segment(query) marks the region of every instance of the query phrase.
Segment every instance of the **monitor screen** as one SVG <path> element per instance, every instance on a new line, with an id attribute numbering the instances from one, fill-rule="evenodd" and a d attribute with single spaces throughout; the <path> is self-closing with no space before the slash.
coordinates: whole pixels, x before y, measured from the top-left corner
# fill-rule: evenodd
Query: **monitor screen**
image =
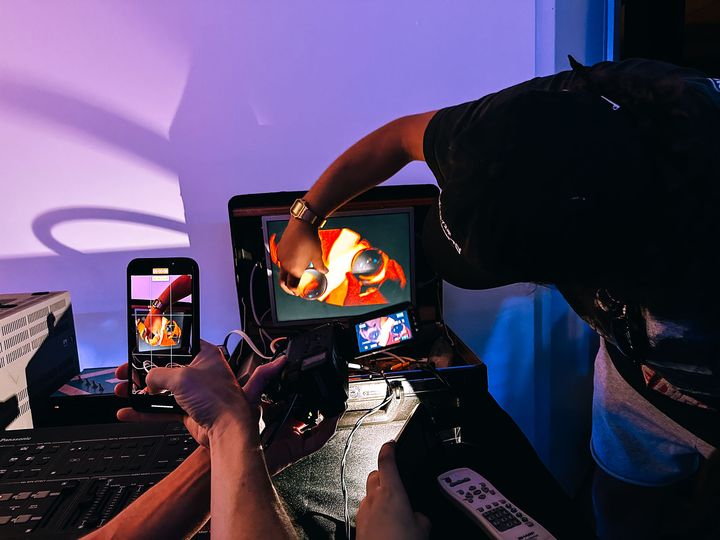
<path id="1" fill-rule="evenodd" d="M 355 329 L 357 344 L 357 350 L 362 353 L 391 346 L 413 338 L 413 334 L 408 311 L 404 310 L 398 312 L 373 318 L 356 324 Z"/>
<path id="2" fill-rule="evenodd" d="M 413 211 L 410 207 L 397 209 L 333 214 L 319 233 L 327 274 L 322 274 L 311 267 L 302 275 L 296 296 L 287 293 L 279 286 L 279 270 L 276 254 L 276 247 L 290 218 L 286 216 L 267 216 L 262 219 L 267 260 L 272 316 L 275 324 L 288 324 L 319 320 L 353 317 L 376 310 L 384 306 L 414 301 L 413 267 Z"/>

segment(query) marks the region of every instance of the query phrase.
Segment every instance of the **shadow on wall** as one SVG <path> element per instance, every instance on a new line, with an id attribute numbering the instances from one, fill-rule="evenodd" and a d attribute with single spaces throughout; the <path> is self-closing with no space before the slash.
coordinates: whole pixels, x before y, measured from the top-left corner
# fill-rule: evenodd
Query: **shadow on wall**
<path id="1" fill-rule="evenodd" d="M 69 290 L 74 301 L 82 367 L 115 365 L 125 357 L 125 267 L 132 257 L 188 256 L 197 260 L 201 269 L 203 337 L 216 342 L 239 323 L 226 204 L 237 193 L 303 189 L 349 143 L 391 118 L 471 99 L 534 75 L 534 11 L 524 6 L 495 7 L 493 2 L 460 2 L 454 6 L 401 2 L 395 7 L 380 2 L 354 6 L 324 1 L 313 7 L 225 2 L 186 2 L 181 10 L 157 4 L 110 3 L 69 8 L 23 5 L 9 10 L 0 26 L 0 100 L 0 115 L 7 116 L 0 130 L 10 158 L 0 165 L 2 176 L 15 184 L 14 214 L 1 222 L 19 229 L 13 245 L 0 251 L 1 288 L 18 291 Z M 433 181 L 426 168 L 412 166 L 398 176 L 398 182 Z M 469 69 L 462 57 L 448 63 L 454 52 L 467 50 L 478 70 Z M 483 13 L 485 17 L 458 18 L 469 10 Z"/>
<path id="2" fill-rule="evenodd" d="M 6 260 L 0 260 L 0 273 L 14 276 L 14 286 L 31 291 L 34 283 L 43 282 L 43 288 L 70 289 L 74 301 L 86 308 L 77 316 L 78 333 L 81 337 L 82 359 L 91 365 L 113 365 L 124 360 L 125 325 L 123 320 L 125 287 L 124 268 L 133 257 L 193 256 L 212 277 L 234 287 L 229 246 L 224 261 L 217 260 L 218 244 L 230 245 L 227 226 L 219 227 L 226 215 L 225 199 L 212 197 L 207 179 L 226 178 L 225 187 L 232 185 L 232 168 L 219 155 L 229 155 L 215 140 L 218 132 L 239 144 L 257 125 L 248 115 L 243 125 L 236 114 L 232 124 L 236 131 L 228 134 L 228 128 L 214 131 L 215 139 L 205 132 L 205 145 L 196 139 L 197 131 L 187 137 L 175 124 L 186 114 L 194 114 L 192 97 L 183 96 L 171 130 L 170 140 L 128 120 L 95 106 L 55 92 L 10 82 L 4 77 L 0 82 L 0 99 L 5 107 L 10 107 L 93 139 L 96 144 L 108 145 L 162 169 L 168 169 L 178 177 L 185 211 L 184 222 L 152 214 L 113 208 L 113 191 L 124 188 L 116 185 L 108 189 L 107 208 L 57 208 L 39 215 L 32 221 L 32 231 L 39 242 L 59 256 Z M 53 228 L 67 222 L 85 222 L 89 228 L 98 222 L 115 222 L 143 226 L 133 231 L 136 235 L 153 228 L 179 232 L 189 240 L 190 248 L 153 249 L 87 253 L 80 247 L 65 244 L 53 235 Z M 203 303 L 212 305 L 213 309 L 204 308 L 206 327 L 203 333 L 211 340 L 221 340 L 221 334 L 238 319 L 236 303 L 219 301 L 210 294 Z M 209 113 L 204 100 L 196 100 L 196 106 Z M 133 246 L 133 238 L 120 239 L 120 245 Z M 230 106 L 227 101 L 214 100 L 220 108 Z M 135 186 L 138 198 L 143 196 L 142 186 Z M 201 77 L 204 84 L 213 84 L 207 77 Z M 173 186 L 167 186 L 168 193 L 173 193 Z M 44 279 L 38 280 L 39 273 L 45 274 Z M 190 80 L 188 90 L 194 85 Z M 222 298 L 234 298 L 231 294 Z"/>
<path id="3" fill-rule="evenodd" d="M 216 28 L 215 39 L 204 37 L 193 53 L 193 61 L 168 137 L 104 108 L 52 89 L 33 86 L 3 73 L 0 79 L 0 100 L 2 106 L 88 139 L 94 146 L 107 147 L 170 173 L 178 178 L 184 211 L 184 222 L 150 214 L 113 208 L 113 191 L 127 189 L 122 186 L 108 186 L 105 208 L 57 208 L 37 216 L 32 223 L 33 233 L 42 244 L 57 255 L 0 260 L 0 274 L 13 277 L 13 284 L 18 289 L 31 290 L 41 283 L 43 288 L 70 289 L 75 304 L 85 307 L 76 316 L 83 365 L 114 365 L 124 360 L 126 326 L 124 321 L 125 269 L 128 261 L 134 257 L 191 256 L 201 265 L 201 283 L 223 283 L 227 287 L 202 287 L 203 336 L 218 342 L 226 331 L 238 324 L 227 217 L 226 202 L 233 193 L 257 190 L 261 187 L 247 180 L 268 177 L 266 168 L 272 167 L 273 148 L 286 148 L 295 135 L 285 132 L 286 141 L 276 139 L 283 131 L 263 130 L 249 104 L 251 100 L 245 93 L 246 66 L 241 55 L 227 56 L 230 21 L 239 15 L 239 9 L 226 4 L 224 14 L 214 13 L 216 20 L 226 20 L 224 33 Z M 65 244 L 53 235 L 53 228 L 64 223 L 79 221 L 91 227 L 97 222 L 119 222 L 144 226 L 138 233 L 149 227 L 180 232 L 186 236 L 185 248 L 115 250 L 110 252 L 88 253 L 80 247 Z M 185 14 L 189 19 L 209 23 L 203 7 L 197 6 L 195 12 Z M 143 197 L 143 186 L 134 186 L 138 199 Z M 167 184 L 168 195 L 172 195 L 177 187 Z M 133 246 L 133 239 L 125 239 L 124 245 Z M 87 179 L 102 184 L 103 178 Z M 255 159 L 265 153 L 268 159 Z"/>
<path id="4" fill-rule="evenodd" d="M 220 0 L 182 4 L 111 2 L 64 5 L 23 3 L 4 10 L 0 33 L 0 142 L 5 150 L 0 175 L 14 190 L 5 197 L 0 227 L 14 232 L 0 246 L 0 287 L 7 291 L 70 290 L 72 297 L 82 367 L 111 366 L 124 361 L 126 353 L 125 267 L 133 257 L 188 256 L 200 263 L 203 338 L 217 342 L 239 322 L 226 203 L 234 194 L 304 189 L 349 143 L 395 117 L 468 101 L 536 75 L 536 3 L 459 0 L 455 2 L 322 2 L 285 4 Z M 534 354 L 538 353 L 536 299 L 520 286 L 470 295 L 450 288 L 446 295 L 450 325 L 489 363 L 492 392 L 534 440 L 541 418 L 528 405 L 527 396 L 547 395 L 535 384 Z M 405 168 L 393 181 L 413 183 L 434 181 L 426 167 L 418 165 Z"/>

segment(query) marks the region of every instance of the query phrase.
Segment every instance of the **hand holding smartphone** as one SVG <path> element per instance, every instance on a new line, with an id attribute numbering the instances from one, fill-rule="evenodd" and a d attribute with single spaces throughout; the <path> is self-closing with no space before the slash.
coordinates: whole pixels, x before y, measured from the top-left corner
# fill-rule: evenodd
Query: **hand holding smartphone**
<path id="1" fill-rule="evenodd" d="M 189 258 L 144 258 L 131 260 L 127 268 L 127 307 L 130 404 L 136 410 L 150 412 L 162 412 L 181 411 L 172 395 L 168 392 L 150 395 L 146 383 L 147 374 L 153 367 L 168 367 L 181 369 L 189 364 L 200 349 L 199 320 L 199 269 L 197 263 Z"/>

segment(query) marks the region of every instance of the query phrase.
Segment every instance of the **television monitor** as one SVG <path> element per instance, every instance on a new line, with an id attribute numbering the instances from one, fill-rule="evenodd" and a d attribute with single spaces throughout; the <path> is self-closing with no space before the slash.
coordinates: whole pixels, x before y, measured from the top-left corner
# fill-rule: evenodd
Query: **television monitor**
<path id="1" fill-rule="evenodd" d="M 290 218 L 288 215 L 262 216 L 262 227 L 265 246 L 271 313 L 273 324 L 286 325 L 352 317 L 375 311 L 385 306 L 415 301 L 413 208 L 395 208 L 389 209 L 335 213 L 319 231 L 324 261 L 329 272 L 322 274 L 311 267 L 302 275 L 296 296 L 280 288 L 279 271 L 276 249 Z"/>

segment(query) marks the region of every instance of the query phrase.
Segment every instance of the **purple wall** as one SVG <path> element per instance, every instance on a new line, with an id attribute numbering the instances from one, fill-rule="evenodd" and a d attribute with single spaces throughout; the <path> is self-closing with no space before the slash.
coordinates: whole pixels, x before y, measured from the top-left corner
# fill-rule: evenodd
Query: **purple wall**
<path id="1" fill-rule="evenodd" d="M 238 324 L 226 210 L 227 199 L 240 193 L 306 188 L 338 153 L 365 133 L 392 118 L 474 98 L 534 75 L 534 1 L 513 2 L 511 6 L 471 0 L 463 2 L 209 2 L 157 3 L 132 2 L 4 3 L 0 20 L 0 174 L 3 184 L 0 229 L 5 231 L 0 248 L 0 290 L 7 292 L 64 289 L 72 291 L 83 367 L 114 364 L 124 359 L 124 268 L 132 257 L 176 254 L 194 257 L 200 262 L 204 338 L 217 341 Z M 419 164 L 401 172 L 395 182 L 433 181 L 429 172 Z"/>
<path id="2" fill-rule="evenodd" d="M 569 52 L 581 60 L 595 61 L 605 24 L 595 18 L 605 3 L 594 0 L 393 0 L 290 2 L 240 2 L 233 0 L 166 2 L 24 2 L 8 0 L 0 8 L 0 204 L 0 293 L 66 289 L 72 292 L 82 367 L 114 365 L 124 360 L 126 344 L 124 314 L 125 264 L 134 257 L 188 255 L 200 262 L 203 338 L 216 342 L 239 323 L 225 203 L 235 194 L 306 188 L 341 151 L 365 133 L 398 116 L 462 102 L 534 76 L 566 68 L 560 61 Z M 492 392 L 517 420 L 549 462 L 552 387 L 587 388 L 586 336 L 558 296 L 519 285 L 493 291 L 469 293 L 448 287 L 445 312 L 454 329 L 489 363 Z M 394 183 L 433 182 L 427 167 L 414 163 L 396 176 Z M 549 337 L 572 352 L 557 359 Z M 546 361 L 552 357 L 552 365 L 563 367 L 557 378 Z M 552 425 L 571 426 L 566 417 Z"/>

